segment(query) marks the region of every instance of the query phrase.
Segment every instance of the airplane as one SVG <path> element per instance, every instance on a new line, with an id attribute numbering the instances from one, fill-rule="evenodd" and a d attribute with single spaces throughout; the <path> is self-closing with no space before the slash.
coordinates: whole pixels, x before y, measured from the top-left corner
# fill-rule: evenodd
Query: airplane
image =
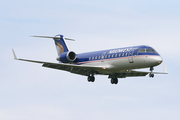
<path id="1" fill-rule="evenodd" d="M 111 84 L 117 84 L 118 82 L 118 78 L 135 77 L 146 76 L 148 73 L 150 78 L 154 78 L 154 74 L 168 74 L 165 65 L 164 66 L 164 72 L 153 72 L 155 66 L 157 66 L 161 64 L 163 60 L 159 53 L 153 48 L 149 46 L 145 45 L 135 46 L 120 48 L 111 49 L 98 51 L 89 52 L 77 54 L 74 52 L 69 50 L 69 49 L 66 44 L 65 40 L 70 40 L 74 41 L 74 39 L 65 38 L 63 35 L 57 34 L 59 35 L 53 36 L 55 37 L 45 36 L 31 36 L 34 37 L 47 38 L 51 38 L 54 40 L 58 55 L 57 59 L 58 63 L 47 62 L 31 60 L 17 58 L 15 53 L 13 49 L 12 49 L 14 57 L 15 60 L 19 60 L 24 61 L 39 63 L 44 67 L 61 70 L 68 71 L 68 72 L 80 75 L 87 76 L 88 83 L 89 82 L 94 82 L 95 80 L 95 75 L 108 75 L 108 76 L 111 80 L 110 79 Z M 138 70 L 143 68 L 150 68 L 150 72 L 142 71 L 138 71 Z"/>

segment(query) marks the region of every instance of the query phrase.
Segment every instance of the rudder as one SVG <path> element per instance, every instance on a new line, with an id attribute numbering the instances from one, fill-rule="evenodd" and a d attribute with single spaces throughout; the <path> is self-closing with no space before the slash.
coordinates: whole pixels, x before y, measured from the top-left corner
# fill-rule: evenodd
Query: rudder
<path id="1" fill-rule="evenodd" d="M 60 54 L 64 52 L 68 52 L 69 50 L 65 42 L 65 39 L 63 35 L 57 35 L 52 39 L 54 39 L 57 51 L 59 57 L 60 55 Z"/>

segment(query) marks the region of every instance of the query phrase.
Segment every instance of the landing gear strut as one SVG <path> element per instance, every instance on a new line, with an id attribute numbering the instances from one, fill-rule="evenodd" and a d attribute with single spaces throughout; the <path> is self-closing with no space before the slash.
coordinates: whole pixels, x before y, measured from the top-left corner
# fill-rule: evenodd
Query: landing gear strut
<path id="1" fill-rule="evenodd" d="M 152 77 L 153 79 L 154 75 L 153 72 L 154 68 L 152 67 L 150 67 L 150 71 L 152 72 L 149 73 L 149 77 Z"/>
<path id="2" fill-rule="evenodd" d="M 117 84 L 118 83 L 118 79 L 116 78 L 111 78 L 111 84 Z"/>

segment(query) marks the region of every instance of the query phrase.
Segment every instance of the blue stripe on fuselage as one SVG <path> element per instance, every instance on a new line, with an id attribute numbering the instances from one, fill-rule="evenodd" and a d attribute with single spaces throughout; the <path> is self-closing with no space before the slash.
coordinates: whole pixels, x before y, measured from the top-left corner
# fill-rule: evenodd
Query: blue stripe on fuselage
<path id="1" fill-rule="evenodd" d="M 134 53 L 130 56 L 134 56 L 137 55 L 135 56 L 150 55 L 156 55 L 160 56 L 159 55 L 158 53 L 147 53 L 149 52 L 142 53 L 138 53 L 138 50 L 141 49 L 153 49 L 152 47 L 143 45 L 141 46 L 134 46 L 130 47 L 120 48 L 105 50 L 100 51 L 90 52 L 85 53 L 77 54 L 77 59 L 76 64 L 81 64 L 93 62 L 96 62 L 104 60 L 113 60 L 119 58 L 125 58 L 129 57 L 131 52 Z"/>

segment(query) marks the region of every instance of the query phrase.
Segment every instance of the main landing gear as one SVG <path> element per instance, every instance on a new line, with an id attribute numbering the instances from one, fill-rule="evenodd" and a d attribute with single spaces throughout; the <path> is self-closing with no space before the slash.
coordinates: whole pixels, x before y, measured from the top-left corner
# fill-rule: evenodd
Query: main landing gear
<path id="1" fill-rule="evenodd" d="M 89 75 L 87 79 L 89 83 L 90 82 L 94 82 L 95 80 L 95 79 L 94 75 Z M 116 78 L 111 78 L 111 82 L 110 80 L 111 84 L 118 84 L 118 79 Z"/>
<path id="2" fill-rule="evenodd" d="M 153 72 L 154 68 L 152 67 L 150 67 L 150 71 L 152 72 L 149 73 L 149 77 L 153 78 L 154 76 Z"/>
<path id="3" fill-rule="evenodd" d="M 90 72 L 87 78 L 88 82 L 94 82 L 95 81 L 94 72 L 92 72 L 94 71 Z M 112 77 L 109 76 L 109 78 L 111 78 L 110 82 L 112 83 L 110 84 L 118 84 L 118 80 L 116 76 L 110 76 Z"/>
<path id="4" fill-rule="evenodd" d="M 87 79 L 89 83 L 90 82 L 94 82 L 95 80 L 95 79 L 94 75 L 89 76 L 91 75 L 89 75 Z"/>
<path id="5" fill-rule="evenodd" d="M 111 84 L 117 84 L 118 83 L 118 79 L 116 78 L 111 78 Z"/>

